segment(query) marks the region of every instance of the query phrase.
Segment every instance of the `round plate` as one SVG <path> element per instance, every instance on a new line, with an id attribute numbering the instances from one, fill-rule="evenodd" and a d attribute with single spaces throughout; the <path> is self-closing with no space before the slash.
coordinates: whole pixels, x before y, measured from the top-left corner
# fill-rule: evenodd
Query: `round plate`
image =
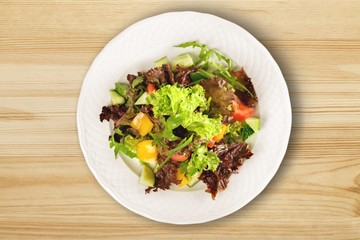
<path id="1" fill-rule="evenodd" d="M 285 154 L 289 139 L 291 127 L 291 106 L 287 87 L 279 67 L 265 47 L 244 29 L 228 21 L 212 15 L 194 12 L 170 12 L 145 19 L 134 24 L 125 30 L 108 43 L 96 58 L 90 68 L 83 83 L 79 99 L 77 113 L 77 122 L 80 145 L 87 163 L 90 169 L 102 187 L 118 202 L 132 211 L 145 217 L 161 222 L 176 224 L 188 224 L 201 223 L 221 218 L 238 210 L 255 198 L 266 186 L 275 174 Z M 252 150 L 254 154 L 240 169 L 238 174 L 232 175 L 227 189 L 219 193 L 215 200 L 201 188 L 184 191 L 173 190 L 153 192 L 145 194 L 145 186 L 140 184 L 136 166 L 131 166 L 131 161 L 114 158 L 113 150 L 109 148 L 108 137 L 110 133 L 110 126 L 105 120 L 102 124 L 98 119 L 102 107 L 110 103 L 109 89 L 114 89 L 114 83 L 118 81 L 126 82 L 126 75 L 130 73 L 135 74 L 139 71 L 145 71 L 153 66 L 154 61 L 166 55 L 170 58 L 180 53 L 192 51 L 192 49 L 179 49 L 172 46 L 185 42 L 194 40 L 198 41 L 218 50 L 233 59 L 238 65 L 243 66 L 247 73 L 252 79 L 259 100 L 261 123 L 261 129 L 257 136 L 256 142 Z"/>

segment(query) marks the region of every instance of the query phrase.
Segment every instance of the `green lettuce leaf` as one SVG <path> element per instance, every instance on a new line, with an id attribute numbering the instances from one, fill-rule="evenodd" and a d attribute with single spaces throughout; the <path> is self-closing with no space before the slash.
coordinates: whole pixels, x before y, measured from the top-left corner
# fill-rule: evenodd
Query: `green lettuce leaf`
<path id="1" fill-rule="evenodd" d="M 191 156 L 190 160 L 182 163 L 180 167 L 182 172 L 186 172 L 188 176 L 193 176 L 195 173 L 200 172 L 200 173 L 205 170 L 215 171 L 217 168 L 220 162 L 220 160 L 216 154 L 207 150 L 207 147 L 203 145 L 199 145 L 201 146 L 196 146 L 192 155 Z"/>
<path id="2" fill-rule="evenodd" d="M 190 88 L 185 88 L 177 84 L 173 85 L 166 85 L 156 91 L 152 95 L 148 96 L 147 101 L 149 104 L 153 105 L 153 110 L 155 117 L 161 116 L 167 116 L 172 115 L 183 112 L 193 112 L 197 107 L 201 111 L 208 109 L 209 105 L 209 100 L 205 96 L 205 91 L 200 85 L 196 85 Z"/>
<path id="3" fill-rule="evenodd" d="M 194 113 L 186 116 L 183 121 L 182 126 L 187 129 L 196 133 L 202 139 L 210 139 L 216 135 L 221 131 L 221 117 L 217 118 L 210 118 L 206 115 L 204 115 L 200 113 Z"/>
<path id="4" fill-rule="evenodd" d="M 164 129 L 160 136 L 173 141 L 178 138 L 173 134 L 173 130 L 181 125 L 184 128 L 195 133 L 203 139 L 209 139 L 216 135 L 221 129 L 221 117 L 215 118 L 210 118 L 204 111 L 208 110 L 211 98 L 206 99 L 204 89 L 201 85 L 196 85 L 192 87 L 186 88 L 176 85 L 166 85 L 159 89 L 147 98 L 149 104 L 153 105 L 153 111 L 155 116 L 161 119 Z"/>

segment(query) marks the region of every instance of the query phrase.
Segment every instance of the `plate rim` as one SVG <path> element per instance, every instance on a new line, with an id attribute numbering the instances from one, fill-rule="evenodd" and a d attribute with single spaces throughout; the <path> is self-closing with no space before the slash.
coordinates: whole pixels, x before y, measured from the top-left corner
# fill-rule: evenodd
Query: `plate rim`
<path id="1" fill-rule="evenodd" d="M 83 80 L 77 104 L 77 116 L 76 116 L 78 136 L 80 147 L 88 167 L 102 188 L 117 202 L 129 210 L 142 216 L 153 220 L 159 222 L 174 224 L 199 224 L 215 220 L 231 214 L 239 210 L 248 204 L 262 192 L 275 176 L 286 154 L 291 134 L 292 126 L 292 112 L 290 94 L 284 77 L 279 66 L 268 50 L 260 41 L 255 38 L 252 34 L 242 27 L 228 20 L 212 14 L 202 12 L 190 11 L 170 11 L 145 18 L 134 23 L 127 27 L 110 40 L 99 52 L 89 67 L 87 72 Z M 271 175 L 267 174 L 268 178 L 267 181 L 262 181 L 263 184 L 259 187 L 259 192 L 249 200 L 245 200 L 246 203 L 233 211 L 228 212 L 222 215 L 203 219 L 199 221 L 177 221 L 177 222 L 158 219 L 150 214 L 145 213 L 126 205 L 121 201 L 118 198 L 112 189 L 104 183 L 90 162 L 89 157 L 85 148 L 84 143 L 81 124 L 80 125 L 82 119 L 81 112 L 82 101 L 84 93 L 83 89 L 86 87 L 86 80 L 91 73 L 91 69 L 101 56 L 104 50 L 109 47 L 123 35 L 125 34 L 137 25 L 147 21 L 150 19 L 173 14 L 191 14 L 202 15 L 208 17 L 217 18 L 228 23 L 233 25 L 238 28 L 241 28 L 252 40 L 257 42 L 262 51 L 266 53 L 270 57 L 274 64 L 273 65 L 277 73 L 283 80 L 281 84 L 286 88 L 286 97 L 289 101 L 287 103 L 290 111 L 287 116 L 289 125 L 286 133 L 286 145 L 281 152 L 281 160 L 272 165 L 273 170 Z"/>

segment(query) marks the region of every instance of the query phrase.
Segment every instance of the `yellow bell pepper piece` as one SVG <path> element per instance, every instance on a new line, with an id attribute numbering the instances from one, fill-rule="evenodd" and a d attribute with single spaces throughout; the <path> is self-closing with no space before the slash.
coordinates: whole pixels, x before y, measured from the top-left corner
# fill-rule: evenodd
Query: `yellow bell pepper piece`
<path id="1" fill-rule="evenodd" d="M 144 136 L 148 134 L 152 129 L 154 124 L 153 124 L 148 116 L 142 112 L 139 112 L 132 121 L 131 120 L 130 126 L 138 131 L 141 136 Z"/>
<path id="2" fill-rule="evenodd" d="M 213 139 L 215 142 L 220 142 L 224 136 L 227 130 L 227 126 L 223 124 L 221 129 L 220 133 L 216 135 Z"/>
<path id="3" fill-rule="evenodd" d="M 186 177 L 185 178 L 185 173 L 181 173 L 181 168 L 178 168 L 176 174 L 176 179 L 182 181 L 178 184 L 177 185 L 181 187 L 181 186 L 185 186 L 186 185 L 188 181 Z"/>
<path id="4" fill-rule="evenodd" d="M 138 159 L 144 162 L 149 162 L 147 163 L 155 162 L 157 158 L 158 152 L 158 150 L 156 145 L 152 145 L 152 141 L 154 140 L 146 140 L 139 142 L 136 149 L 136 152 Z"/>

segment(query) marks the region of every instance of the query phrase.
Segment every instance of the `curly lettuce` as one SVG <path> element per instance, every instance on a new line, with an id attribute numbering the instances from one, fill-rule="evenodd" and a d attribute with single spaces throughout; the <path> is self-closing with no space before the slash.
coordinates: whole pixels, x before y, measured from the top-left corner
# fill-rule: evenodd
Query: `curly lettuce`
<path id="1" fill-rule="evenodd" d="M 194 86 L 190 88 L 184 88 L 177 84 L 173 85 L 166 85 L 156 91 L 151 95 L 147 99 L 147 103 L 153 105 L 154 117 L 174 115 L 178 113 L 186 112 L 190 113 L 194 112 L 198 107 L 201 112 L 208 109 L 210 101 L 205 97 L 205 92 L 203 88 L 199 85 Z"/>
<path id="2" fill-rule="evenodd" d="M 177 138 L 173 133 L 174 129 L 180 126 L 184 127 L 184 128 L 197 134 L 202 139 L 208 140 L 217 134 L 221 129 L 221 117 L 215 118 L 211 118 L 203 112 L 209 110 L 210 98 L 206 98 L 204 89 L 201 85 L 196 85 L 192 87 L 186 88 L 176 85 L 166 85 L 159 89 L 147 98 L 147 103 L 152 105 L 153 107 L 154 116 L 160 118 L 164 127 L 164 130 L 161 136 L 172 141 L 176 140 Z"/>
<path id="3" fill-rule="evenodd" d="M 186 161 L 181 164 L 181 172 L 186 172 L 188 176 L 192 176 L 198 172 L 200 173 L 206 170 L 209 170 L 214 172 L 217 168 L 220 162 L 220 160 L 218 156 L 213 152 L 208 151 L 206 146 L 202 145 L 198 146 L 195 147 L 194 151 L 191 156 L 190 160 Z"/>

